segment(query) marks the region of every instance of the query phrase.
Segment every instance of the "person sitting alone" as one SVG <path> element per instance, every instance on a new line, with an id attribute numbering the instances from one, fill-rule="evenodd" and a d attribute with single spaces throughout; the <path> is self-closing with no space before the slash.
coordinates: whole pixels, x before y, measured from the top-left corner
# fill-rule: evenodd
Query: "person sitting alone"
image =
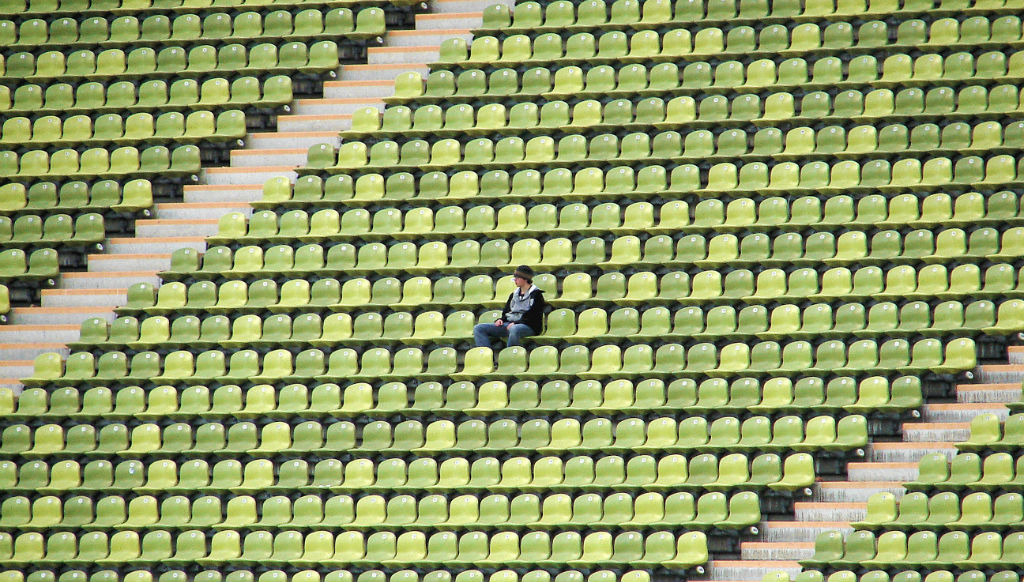
<path id="1" fill-rule="evenodd" d="M 520 345 L 523 338 L 535 335 L 543 330 L 543 318 L 546 305 L 542 290 L 532 284 L 534 272 L 529 266 L 520 266 L 514 271 L 513 280 L 516 288 L 510 295 L 503 310 L 501 318 L 492 323 L 481 323 L 476 325 L 473 330 L 476 347 L 490 347 L 493 338 L 508 337 L 507 345 L 511 347 Z"/>

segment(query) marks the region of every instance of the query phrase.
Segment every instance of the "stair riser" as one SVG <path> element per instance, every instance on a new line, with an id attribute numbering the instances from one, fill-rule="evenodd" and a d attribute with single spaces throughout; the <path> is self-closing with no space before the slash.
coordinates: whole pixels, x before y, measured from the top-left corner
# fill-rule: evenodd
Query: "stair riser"
<path id="1" fill-rule="evenodd" d="M 259 150 L 251 151 L 245 150 L 232 152 L 231 157 L 231 163 L 232 167 L 264 167 L 274 165 L 305 166 L 307 159 L 306 149 L 300 148 L 296 151 L 279 152 L 271 150 Z"/>
<path id="2" fill-rule="evenodd" d="M 122 292 L 116 292 L 112 293 L 70 294 L 44 294 L 41 298 L 41 305 L 44 307 L 111 307 L 111 308 L 125 304 L 127 300 L 126 294 Z"/>
<path id="3" fill-rule="evenodd" d="M 795 512 L 796 519 L 799 521 L 856 521 L 864 518 L 866 514 L 866 507 L 856 508 L 831 507 L 811 508 L 802 508 L 798 507 Z"/>
<path id="4" fill-rule="evenodd" d="M 430 11 L 434 13 L 447 13 L 470 12 L 480 11 L 486 6 L 492 4 L 504 4 L 511 7 L 515 4 L 515 0 L 490 0 L 486 3 L 482 3 L 477 0 L 435 0 L 430 2 Z"/>
<path id="5" fill-rule="evenodd" d="M 245 170 L 241 171 L 229 171 L 205 172 L 205 183 L 212 185 L 244 185 L 248 186 L 257 185 L 262 186 L 265 182 L 271 178 L 283 175 L 294 181 L 296 174 L 294 171 L 287 171 L 277 170 L 258 172 Z"/>
<path id="6" fill-rule="evenodd" d="M 286 135 L 279 137 L 266 137 L 252 138 L 247 145 L 247 150 L 275 149 L 292 149 L 296 148 L 307 149 L 312 146 L 317 144 L 326 143 L 336 147 L 340 144 L 340 138 L 332 133 L 330 136 L 290 136 Z"/>
<path id="7" fill-rule="evenodd" d="M 363 84 L 345 83 L 345 81 L 354 79 L 349 79 L 347 73 L 342 81 L 337 84 L 327 84 L 324 88 L 324 97 L 330 99 L 338 98 L 343 99 L 358 98 L 370 100 L 379 100 L 394 94 L 394 83 L 388 82 L 377 84 Z M 391 81 L 390 78 L 385 81 Z"/>
<path id="8" fill-rule="evenodd" d="M 351 114 L 361 109 L 368 107 L 375 107 L 379 110 L 383 110 L 385 104 L 377 98 L 367 98 L 356 101 L 337 103 L 332 103 L 328 101 L 320 100 L 305 100 L 297 103 L 294 109 L 294 115 L 328 115 Z"/>
<path id="9" fill-rule="evenodd" d="M 969 428 L 913 428 L 904 430 L 904 440 L 908 442 L 956 442 L 966 440 L 969 435 Z"/>
<path id="10" fill-rule="evenodd" d="M 793 522 L 792 526 L 784 526 L 768 527 L 763 529 L 763 536 L 757 541 L 768 542 L 813 542 L 818 535 L 825 531 L 833 531 L 837 530 L 846 531 L 852 531 L 851 527 L 839 527 L 835 524 L 824 524 L 821 526 L 802 526 L 797 522 Z"/>
<path id="11" fill-rule="evenodd" d="M 1008 362 L 1011 364 L 1024 364 L 1024 351 L 1012 349 L 1008 351 Z"/>
<path id="12" fill-rule="evenodd" d="M 709 568 L 707 576 L 709 580 L 736 581 L 760 581 L 767 573 L 778 571 L 786 571 L 791 577 L 795 577 L 799 572 L 801 568 L 783 568 L 771 567 L 767 568 L 751 567 L 715 567 L 713 566 Z"/>
<path id="13" fill-rule="evenodd" d="M 251 202 L 262 198 L 262 184 L 245 187 L 239 186 L 238 188 L 226 189 L 205 188 L 202 186 L 198 186 L 185 190 L 183 198 L 185 202 Z"/>
<path id="14" fill-rule="evenodd" d="M 350 116 L 308 116 L 306 117 L 283 117 L 279 122 L 279 128 L 283 131 L 344 131 L 351 128 L 352 121 Z"/>
<path id="15" fill-rule="evenodd" d="M 9 326 L 4 326 L 0 328 L 0 343 L 22 342 L 33 343 L 41 343 L 45 342 L 56 343 L 65 343 L 76 341 L 80 336 L 78 328 L 72 329 L 63 329 L 59 328 L 49 329 L 38 329 L 28 330 L 13 328 L 9 331 L 3 328 Z"/>
<path id="16" fill-rule="evenodd" d="M 950 455 L 955 454 L 956 449 L 951 447 L 948 448 L 938 447 L 932 448 L 905 448 L 870 450 L 868 457 L 869 461 L 882 462 L 918 462 L 920 458 L 930 453 L 939 452 Z"/>
<path id="17" fill-rule="evenodd" d="M 35 325 L 57 324 L 62 325 L 73 325 L 78 326 L 87 319 L 97 317 L 105 319 L 108 321 L 113 321 L 115 316 L 112 310 L 98 309 L 94 311 L 69 313 L 49 313 L 37 310 L 30 312 L 23 312 L 15 314 L 10 318 L 10 323 L 14 324 Z"/>
<path id="18" fill-rule="evenodd" d="M 181 220 L 195 220 L 218 219 L 225 214 L 231 212 L 240 212 L 250 216 L 252 212 L 252 208 L 245 204 L 228 204 L 212 206 L 205 206 L 199 207 L 181 204 L 162 204 L 157 208 L 156 219 Z"/>
<path id="19" fill-rule="evenodd" d="M 917 479 L 918 471 L 916 467 L 901 468 L 875 467 L 851 467 L 849 470 L 849 479 L 853 481 L 888 481 L 903 482 Z M 853 501 L 853 499 L 845 499 L 849 501 Z"/>
<path id="20" fill-rule="evenodd" d="M 439 46 L 444 40 L 454 38 L 462 38 L 468 42 L 472 40 L 472 33 L 466 31 L 462 31 L 455 33 L 439 31 L 435 33 L 429 31 L 417 31 L 407 33 L 393 34 L 386 35 L 385 46 L 392 47 L 412 47 Z"/>
<path id="21" fill-rule="evenodd" d="M 123 257 L 96 259 L 90 261 L 90 272 L 118 272 L 149 269 L 164 270 L 170 268 L 170 256 L 153 257 L 149 256 L 141 256 L 135 257 L 128 255 Z"/>
<path id="22" fill-rule="evenodd" d="M 354 81 L 368 81 L 385 80 L 390 81 L 394 80 L 397 76 L 406 72 L 419 72 L 424 79 L 429 73 L 427 66 L 421 63 L 406 63 L 408 66 L 398 67 L 347 66 L 342 69 L 342 79 Z"/>
<path id="23" fill-rule="evenodd" d="M 149 268 L 142 272 L 138 273 L 130 273 L 123 276 L 97 277 L 72 277 L 66 276 L 62 277 L 62 288 L 67 289 L 126 289 L 132 285 L 137 283 L 146 282 L 155 285 L 159 284 L 159 279 L 153 271 L 155 269 Z"/>
<path id="24" fill-rule="evenodd" d="M 0 378 L 7 378 L 22 379 L 31 376 L 34 370 L 33 366 L 30 363 L 26 365 L 20 365 L 0 366 Z"/>
<path id="25" fill-rule="evenodd" d="M 146 238 L 156 238 L 178 236 L 210 236 L 217 233 L 217 223 L 204 223 L 186 224 L 178 223 L 162 224 L 158 222 L 141 224 L 137 226 L 136 236 Z M 148 270 L 154 269 L 150 266 Z"/>
<path id="26" fill-rule="evenodd" d="M 1003 421 L 1008 415 L 1008 410 L 1002 406 L 994 406 L 990 409 L 968 408 L 938 409 L 930 408 L 926 406 L 922 414 L 924 422 L 953 422 L 957 423 L 970 422 L 974 417 L 984 413 L 992 413 L 998 415 Z"/>
<path id="27" fill-rule="evenodd" d="M 399 51 L 391 50 L 384 50 L 369 48 L 367 60 L 369 64 L 402 64 L 406 63 L 415 64 L 434 62 L 439 58 L 439 50 L 434 48 L 428 49 L 416 50 L 412 49 Z"/>
<path id="28" fill-rule="evenodd" d="M 1003 403 L 1016 402 L 1021 399 L 1021 390 L 1018 388 L 1007 389 L 979 390 L 960 390 L 957 394 L 957 401 L 965 403 Z"/>
<path id="29" fill-rule="evenodd" d="M 173 241 L 170 242 L 119 243 L 110 245 L 110 252 L 113 254 L 131 254 L 135 253 L 148 254 L 171 253 L 175 250 L 182 248 L 192 248 L 201 252 L 205 250 L 206 246 L 205 242 L 201 241 Z"/>
<path id="30" fill-rule="evenodd" d="M 976 371 L 977 380 L 982 383 L 1020 383 L 1024 378 L 1024 371 L 1014 370 L 995 370 L 980 368 Z"/>
<path id="31" fill-rule="evenodd" d="M 814 553 L 813 548 L 788 547 L 780 548 L 753 548 L 741 547 L 741 558 L 745 560 L 799 560 L 813 557 Z"/>

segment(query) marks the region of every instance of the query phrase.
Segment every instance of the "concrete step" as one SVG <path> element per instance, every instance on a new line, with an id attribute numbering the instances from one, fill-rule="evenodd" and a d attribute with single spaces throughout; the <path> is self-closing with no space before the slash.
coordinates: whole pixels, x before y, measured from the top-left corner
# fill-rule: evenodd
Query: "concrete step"
<path id="1" fill-rule="evenodd" d="M 489 0 L 485 3 L 478 0 L 430 0 L 430 12 L 437 13 L 455 13 L 477 11 L 491 4 L 504 4 L 510 7 L 514 5 L 514 0 Z"/>
<path id="2" fill-rule="evenodd" d="M 794 502 L 794 515 L 798 521 L 854 521 L 863 519 L 866 515 L 867 509 L 867 504 L 862 502 Z"/>
<path id="3" fill-rule="evenodd" d="M 230 212 L 240 212 L 251 216 L 252 208 L 246 203 L 240 202 L 208 201 L 203 202 L 165 203 L 156 205 L 155 219 L 189 220 L 217 218 Z"/>
<path id="4" fill-rule="evenodd" d="M 212 168 L 204 169 L 204 180 L 206 184 L 217 185 L 240 185 L 251 186 L 257 184 L 261 185 L 271 178 L 284 175 L 293 181 L 297 176 L 293 166 L 284 166 L 251 167 L 237 168 L 232 167 Z"/>
<path id="5" fill-rule="evenodd" d="M 12 381 L 17 384 L 20 384 L 20 379 L 31 376 L 34 370 L 33 360 L 8 360 L 6 361 L 0 361 L 0 379 L 6 379 Z M 9 382 L 1 382 L 6 385 Z"/>
<path id="6" fill-rule="evenodd" d="M 158 285 L 160 281 L 156 270 L 142 270 L 138 271 L 128 271 L 119 273 L 111 272 L 94 272 L 70 273 L 62 275 L 61 285 L 63 289 L 92 289 L 127 288 L 134 284 L 142 282 Z"/>
<path id="7" fill-rule="evenodd" d="M 186 203 L 207 202 L 250 202 L 262 199 L 262 182 L 254 183 L 248 184 L 229 184 L 217 185 L 205 184 L 184 186 L 183 198 Z"/>
<path id="8" fill-rule="evenodd" d="M 471 12 L 429 13 L 417 14 L 415 18 L 415 29 L 420 30 L 467 29 L 474 29 L 480 27 L 482 23 L 482 12 L 476 11 Z"/>
<path id="9" fill-rule="evenodd" d="M 153 254 L 124 254 L 92 255 L 88 256 L 90 272 L 120 272 L 132 270 L 140 270 L 148 268 L 155 268 L 159 270 L 166 270 L 170 268 L 171 258 L 171 253 L 155 253 Z"/>
<path id="10" fill-rule="evenodd" d="M 425 60 L 419 63 L 407 62 L 386 64 L 382 63 L 369 65 L 363 64 L 343 65 L 340 79 L 348 81 L 378 81 L 383 80 L 392 81 L 399 75 L 406 72 L 419 72 L 424 79 L 430 73 Z M 436 57 L 428 60 L 433 61 Z"/>
<path id="11" fill-rule="evenodd" d="M 783 571 L 794 577 L 802 570 L 797 561 L 741 560 L 712 560 L 708 566 L 707 579 L 718 582 L 733 581 L 761 581 L 765 575 L 772 572 Z"/>
<path id="12" fill-rule="evenodd" d="M 903 423 L 903 437 L 905 441 L 912 442 L 947 441 L 956 442 L 966 440 L 969 435 L 969 423 L 961 422 L 957 423 L 951 422 L 922 422 L 918 423 Z"/>
<path id="13" fill-rule="evenodd" d="M 903 482 L 914 480 L 918 475 L 918 466 L 916 462 L 850 462 L 848 466 L 848 474 L 850 479 L 856 481 L 876 481 L 881 480 Z"/>
<path id="14" fill-rule="evenodd" d="M 0 326 L 0 343 L 9 343 L 14 341 L 37 342 L 55 342 L 66 343 L 76 341 L 80 336 L 80 326 L 65 324 L 41 324 L 29 325 L 6 325 Z"/>
<path id="15" fill-rule="evenodd" d="M 982 383 L 1015 383 L 1020 384 L 1024 377 L 1024 365 L 1014 364 L 990 364 L 977 367 L 977 380 Z"/>
<path id="16" fill-rule="evenodd" d="M 308 148 L 300 147 L 298 148 L 246 150 L 232 150 L 230 156 L 232 167 L 237 168 L 262 167 L 270 165 L 289 165 L 293 167 L 306 166 Z"/>
<path id="17" fill-rule="evenodd" d="M 1021 395 L 1021 383 L 970 384 L 956 386 L 957 401 L 967 403 L 1007 403 L 1020 401 Z"/>
<path id="18" fill-rule="evenodd" d="M 741 559 L 746 560 L 799 560 L 813 557 L 814 551 L 814 542 L 742 542 L 741 547 Z"/>
<path id="19" fill-rule="evenodd" d="M 905 490 L 899 481 L 875 481 L 863 480 L 861 481 L 836 481 L 820 482 L 816 484 L 812 498 L 816 502 L 866 502 L 874 494 L 880 492 L 888 492 L 901 498 Z"/>
<path id="20" fill-rule="evenodd" d="M 985 403 L 946 403 L 926 404 L 923 409 L 922 419 L 927 422 L 956 423 L 970 422 L 973 418 L 981 414 L 988 413 L 996 414 L 1003 421 L 1008 415 L 1008 409 L 1003 404 Z"/>
<path id="21" fill-rule="evenodd" d="M 208 218 L 204 219 L 155 219 L 137 220 L 136 225 L 136 236 L 147 238 L 174 236 L 209 236 L 217 233 L 218 218 Z"/>
<path id="22" fill-rule="evenodd" d="M 308 115 L 327 115 L 350 114 L 367 107 L 375 107 L 382 111 L 385 103 L 378 97 L 355 97 L 353 98 L 307 99 L 297 101 L 293 113 L 281 118 Z M 284 128 L 279 128 L 283 130 L 292 130 Z"/>
<path id="23" fill-rule="evenodd" d="M 439 49 L 437 45 L 427 46 L 394 46 L 372 47 L 367 49 L 367 62 L 372 65 L 385 64 L 428 63 L 436 61 L 439 56 Z"/>
<path id="24" fill-rule="evenodd" d="M 41 291 L 41 307 L 115 307 L 126 304 L 126 289 L 50 289 Z"/>
<path id="25" fill-rule="evenodd" d="M 307 131 L 303 132 L 291 132 L 261 133 L 251 134 L 251 138 L 247 143 L 246 148 L 252 150 L 285 149 L 301 148 L 305 150 L 314 145 L 322 143 L 328 143 L 336 147 L 340 144 L 340 139 L 337 131 Z"/>
<path id="26" fill-rule="evenodd" d="M 1012 364 L 1024 364 L 1024 346 L 1010 346 L 1007 348 L 1008 362 Z"/>
<path id="27" fill-rule="evenodd" d="M 941 452 L 950 455 L 955 454 L 956 450 L 954 444 L 950 442 L 923 442 L 919 443 L 913 442 L 894 442 L 890 443 L 873 443 L 869 445 L 867 459 L 874 462 L 905 462 L 916 463 L 924 456 L 930 453 Z"/>
<path id="28" fill-rule="evenodd" d="M 331 131 L 337 137 L 337 132 L 348 130 L 352 125 L 352 114 L 314 114 L 309 115 L 294 115 L 280 118 L 278 125 L 279 129 L 292 132 Z"/>
<path id="29" fill-rule="evenodd" d="M 364 80 L 344 80 L 324 82 L 323 97 L 329 99 L 351 99 L 355 98 L 366 99 L 380 99 L 393 95 L 395 85 L 393 79 Z M 348 65 L 342 71 L 348 71 Z"/>
<path id="30" fill-rule="evenodd" d="M 169 254 L 177 249 L 186 247 L 204 251 L 206 247 L 205 238 L 200 236 L 184 236 L 178 237 L 116 238 L 109 239 L 108 251 L 113 254 L 138 253 L 164 253 Z"/>
<path id="31" fill-rule="evenodd" d="M 19 308 L 13 309 L 9 317 L 10 323 L 17 325 L 44 325 L 51 324 L 80 326 L 86 319 L 97 317 L 111 321 L 115 319 L 113 311 L 107 308 L 101 307 L 41 307 Z"/>
<path id="32" fill-rule="evenodd" d="M 768 521 L 762 523 L 762 535 L 759 541 L 766 542 L 812 542 L 821 532 L 837 530 L 846 531 L 852 531 L 848 521 L 830 521 Z"/>
<path id="33" fill-rule="evenodd" d="M 464 38 L 467 42 L 472 40 L 472 32 L 467 29 L 443 28 L 422 30 L 400 30 L 390 31 L 385 38 L 384 46 L 389 47 L 421 47 L 431 45 L 439 45 L 445 40 L 453 38 Z"/>
<path id="34" fill-rule="evenodd" d="M 11 343 L 0 343 L 0 360 L 33 360 L 39 355 L 44 353 L 53 352 L 59 353 L 62 357 L 66 357 L 70 352 L 69 348 L 64 343 L 40 342 L 25 342 L 19 341 Z"/>

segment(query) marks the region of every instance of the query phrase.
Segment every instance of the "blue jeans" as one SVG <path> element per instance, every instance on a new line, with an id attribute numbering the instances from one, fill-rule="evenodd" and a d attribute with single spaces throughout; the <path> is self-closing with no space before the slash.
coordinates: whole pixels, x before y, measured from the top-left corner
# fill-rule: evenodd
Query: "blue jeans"
<path id="1" fill-rule="evenodd" d="M 473 332 L 476 347 L 490 347 L 492 338 L 499 338 L 508 337 L 507 345 L 510 347 L 521 345 L 521 339 L 535 334 L 534 330 L 528 325 L 512 323 L 499 326 L 492 323 L 482 323 L 475 326 Z"/>

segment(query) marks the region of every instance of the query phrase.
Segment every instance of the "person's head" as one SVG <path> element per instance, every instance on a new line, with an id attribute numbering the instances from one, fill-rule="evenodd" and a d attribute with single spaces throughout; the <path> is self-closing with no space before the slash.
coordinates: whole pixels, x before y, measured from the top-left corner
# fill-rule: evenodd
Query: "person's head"
<path id="1" fill-rule="evenodd" d="M 534 276 L 534 272 L 531 267 L 525 265 L 517 267 L 513 274 L 514 282 L 517 287 L 521 289 L 527 289 L 532 283 Z"/>

